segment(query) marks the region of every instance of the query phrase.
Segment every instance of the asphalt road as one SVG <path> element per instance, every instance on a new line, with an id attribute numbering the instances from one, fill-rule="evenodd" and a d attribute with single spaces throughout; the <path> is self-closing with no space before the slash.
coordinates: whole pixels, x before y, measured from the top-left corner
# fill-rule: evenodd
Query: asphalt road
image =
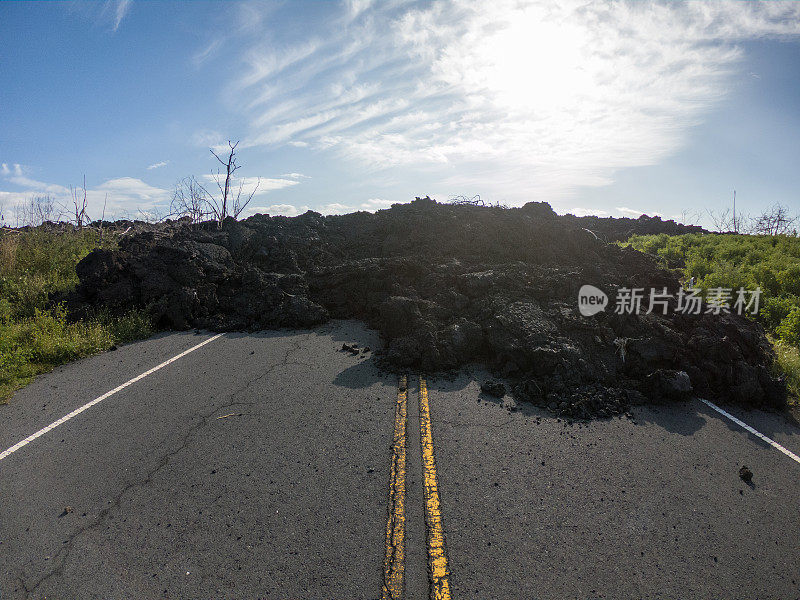
<path id="1" fill-rule="evenodd" d="M 701 403 L 634 409 L 634 417 L 570 425 L 529 407 L 481 395 L 478 384 L 487 375 L 478 370 L 426 381 L 429 410 L 420 412 L 420 379 L 409 372 L 406 391 L 398 390 L 398 377 L 378 371 L 371 354 L 340 352 L 342 342 L 378 347 L 376 335 L 354 322 L 336 322 L 314 331 L 224 335 L 134 382 L 0 460 L 0 598 L 101 599 L 338 598 L 392 598 L 386 576 L 388 567 L 408 599 L 428 598 L 430 577 L 453 598 L 543 599 L 646 598 L 800 598 L 800 464 Z M 39 378 L 0 408 L 0 453 L 110 390 L 212 337 L 189 333 L 163 335 L 68 365 Z M 739 418 L 795 453 L 800 453 L 800 427 L 787 416 L 728 409 Z M 404 540 L 401 558 L 388 541 L 400 531 Z M 743 463 L 753 471 L 752 486 L 738 478 Z M 429 413 L 432 453 L 423 459 Z M 400 508 L 392 503 L 392 490 L 402 490 Z"/>

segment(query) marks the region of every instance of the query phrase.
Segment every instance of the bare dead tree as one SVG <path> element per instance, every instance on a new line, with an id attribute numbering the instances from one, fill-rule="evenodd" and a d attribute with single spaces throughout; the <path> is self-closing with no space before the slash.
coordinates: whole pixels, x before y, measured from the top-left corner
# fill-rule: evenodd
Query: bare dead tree
<path id="1" fill-rule="evenodd" d="M 695 210 L 687 209 L 683 209 L 681 212 L 680 222 L 685 225 L 699 225 L 702 218 L 702 212 Z"/>
<path id="2" fill-rule="evenodd" d="M 469 198 L 464 195 L 455 195 L 450 197 L 449 202 L 450 204 L 462 206 L 464 205 L 475 206 L 486 206 L 486 204 L 481 198 L 479 194 Z"/>
<path id="3" fill-rule="evenodd" d="M 100 222 L 98 247 L 102 247 L 103 242 L 104 228 L 104 222 L 107 203 L 107 194 L 105 194 L 102 214 Z"/>
<path id="4" fill-rule="evenodd" d="M 87 211 L 87 199 L 86 180 L 84 174 L 83 181 L 83 188 L 78 188 L 70 185 L 70 190 L 72 201 L 72 206 L 69 212 L 73 223 L 80 229 L 91 221 Z"/>
<path id="5" fill-rule="evenodd" d="M 212 215 L 209 205 L 208 193 L 193 175 L 179 181 L 173 191 L 170 207 L 170 215 L 179 218 L 186 217 L 190 217 L 192 223 L 200 223 L 208 217 Z"/>
<path id="6" fill-rule="evenodd" d="M 748 215 L 740 213 L 733 213 L 731 209 L 727 208 L 719 213 L 709 209 L 706 211 L 713 224 L 715 231 L 722 232 L 747 233 L 752 229 L 751 219 Z"/>
<path id="7" fill-rule="evenodd" d="M 208 206 L 216 221 L 221 225 L 225 218 L 229 216 L 236 218 L 243 212 L 254 196 L 260 185 L 260 177 L 252 192 L 244 200 L 242 196 L 245 182 L 241 180 L 239 184 L 238 192 L 234 197 L 231 190 L 235 177 L 236 171 L 242 167 L 236 161 L 236 151 L 239 141 L 233 143 L 228 140 L 229 152 L 226 159 L 221 158 L 214 150 L 210 149 L 211 153 L 224 168 L 224 181 L 222 172 L 218 169 L 216 173 L 212 175 L 220 192 L 220 197 L 215 197 L 204 188 L 199 186 L 206 196 Z"/>
<path id="8" fill-rule="evenodd" d="M 56 204 L 52 197 L 48 195 L 39 195 L 29 197 L 27 201 L 15 206 L 15 218 L 17 227 L 24 226 L 29 226 L 36 227 L 48 221 L 54 221 L 59 219 L 60 215 L 56 209 Z"/>
<path id="9" fill-rule="evenodd" d="M 238 190 L 236 195 L 233 199 L 233 204 L 231 214 L 234 219 L 238 219 L 241 214 L 249 204 L 259 188 L 261 179 L 259 177 L 253 190 L 248 194 L 244 200 L 242 196 L 245 183 L 244 178 L 240 181 Z"/>
<path id="10" fill-rule="evenodd" d="M 752 229 L 754 234 L 771 236 L 782 235 L 797 235 L 796 228 L 793 227 L 800 217 L 800 215 L 790 216 L 789 209 L 785 205 L 775 204 L 763 212 L 759 217 L 755 219 Z"/>
<path id="11" fill-rule="evenodd" d="M 170 216 L 157 207 L 153 207 L 147 210 L 137 208 L 136 215 L 138 219 L 147 223 L 158 223 L 165 220 Z"/>
<path id="12" fill-rule="evenodd" d="M 497 208 L 508 208 L 507 206 L 499 202 L 487 202 L 483 200 L 479 194 L 472 197 L 468 197 L 464 195 L 455 195 L 450 197 L 449 202 L 451 204 L 461 206 L 475 206 Z"/>

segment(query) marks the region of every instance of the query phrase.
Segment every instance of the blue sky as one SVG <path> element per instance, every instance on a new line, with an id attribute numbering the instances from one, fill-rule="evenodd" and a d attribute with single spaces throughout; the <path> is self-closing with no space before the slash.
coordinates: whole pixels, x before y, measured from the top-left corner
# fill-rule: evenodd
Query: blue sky
<path id="1" fill-rule="evenodd" d="M 9 222 L 15 205 L 45 192 L 64 203 L 85 173 L 91 214 L 97 219 L 107 196 L 107 217 L 164 213 L 176 181 L 190 174 L 206 181 L 216 164 L 208 150 L 238 139 L 242 181 L 247 191 L 261 181 L 249 211 L 294 215 L 310 208 L 325 213 L 373 210 L 427 194 L 441 200 L 460 194 L 518 206 L 529 200 L 548 200 L 557 211 L 634 217 L 643 212 L 671 217 L 726 208 L 735 187 L 738 208 L 754 213 L 776 202 L 800 211 L 800 3 L 701 2 L 693 3 L 410 2 L 401 0 L 332 2 L 0 2 L 0 206 Z"/>

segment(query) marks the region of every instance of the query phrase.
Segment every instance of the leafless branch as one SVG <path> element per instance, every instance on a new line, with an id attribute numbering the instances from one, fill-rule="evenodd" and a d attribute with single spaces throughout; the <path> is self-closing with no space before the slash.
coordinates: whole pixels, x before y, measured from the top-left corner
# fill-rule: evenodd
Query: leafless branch
<path id="1" fill-rule="evenodd" d="M 457 205 L 485 206 L 487 204 L 481 199 L 480 195 L 476 195 L 470 198 L 469 198 L 464 195 L 456 195 L 450 197 L 450 204 Z"/>
<path id="2" fill-rule="evenodd" d="M 75 188 L 70 184 L 70 190 L 72 201 L 72 207 L 70 211 L 72 222 L 80 229 L 91 221 L 87 211 L 87 199 L 86 180 L 84 175 L 82 188 Z"/>
<path id="3" fill-rule="evenodd" d="M 235 219 L 238 219 L 239 215 L 245 210 L 258 190 L 260 186 L 261 179 L 259 176 L 255 187 L 244 202 L 241 201 L 241 198 L 244 182 L 240 182 L 239 190 L 235 199 L 234 202 L 232 214 Z"/>
<path id="4" fill-rule="evenodd" d="M 104 230 L 104 223 L 107 201 L 107 194 L 105 194 L 103 209 L 100 224 L 99 240 L 98 247 L 102 247 Z"/>
<path id="5" fill-rule="evenodd" d="M 15 214 L 16 227 L 27 226 L 36 227 L 48 221 L 54 221 L 59 219 L 60 215 L 56 208 L 55 202 L 51 196 L 47 195 L 30 196 L 26 202 L 16 205 L 14 210 Z"/>
<path id="6" fill-rule="evenodd" d="M 752 232 L 759 235 L 768 235 L 772 236 L 781 235 L 797 235 L 797 230 L 794 226 L 800 216 L 790 216 L 789 209 L 785 205 L 775 204 L 764 211 L 753 223 Z"/>
<path id="7" fill-rule="evenodd" d="M 209 207 L 209 198 L 210 196 L 203 186 L 198 182 L 194 176 L 189 176 L 181 180 L 174 189 L 170 206 L 170 216 L 181 218 L 184 217 L 190 217 L 192 223 L 196 224 L 201 222 L 211 215 L 212 213 Z"/>
<path id="8" fill-rule="evenodd" d="M 137 214 L 142 221 L 149 223 L 158 223 L 166 219 L 170 215 L 167 215 L 161 210 L 157 207 L 153 207 L 152 209 L 148 210 L 142 210 L 141 208 L 137 208 Z"/>
<path id="9" fill-rule="evenodd" d="M 476 195 L 470 198 L 464 195 L 456 195 L 450 197 L 450 204 L 458 205 L 476 206 L 498 208 L 508 208 L 507 206 L 498 202 L 487 202 L 481 199 L 480 195 Z"/>
<path id="10" fill-rule="evenodd" d="M 751 228 L 751 218 L 745 214 L 737 213 L 735 218 L 732 209 L 728 208 L 718 213 L 709 209 L 706 211 L 713 224 L 715 230 L 719 232 L 748 233 Z"/>
<path id="11" fill-rule="evenodd" d="M 211 148 L 210 152 L 225 169 L 224 182 L 222 178 L 222 172 L 218 169 L 216 173 L 212 175 L 220 192 L 220 197 L 217 198 L 207 193 L 206 199 L 211 213 L 220 225 L 229 216 L 237 218 L 251 200 L 255 190 L 250 195 L 246 201 L 242 202 L 241 198 L 244 182 L 240 183 L 239 191 L 234 199 L 231 189 L 236 171 L 242 167 L 236 161 L 236 152 L 239 142 L 234 143 L 228 140 L 229 152 L 227 157 L 223 159 Z"/>
<path id="12" fill-rule="evenodd" d="M 702 218 L 702 212 L 698 210 L 685 209 L 681 211 L 680 222 L 685 225 L 699 225 Z"/>

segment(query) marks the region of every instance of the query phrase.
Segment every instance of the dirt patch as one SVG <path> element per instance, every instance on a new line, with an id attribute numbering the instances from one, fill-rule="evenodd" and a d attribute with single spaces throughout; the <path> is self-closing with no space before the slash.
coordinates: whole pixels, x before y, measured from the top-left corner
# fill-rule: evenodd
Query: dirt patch
<path id="1" fill-rule="evenodd" d="M 619 315 L 612 312 L 617 290 L 622 287 L 665 288 L 675 294 L 679 283 L 645 254 L 607 244 L 569 218 L 557 216 L 546 203 L 531 203 L 516 209 L 440 204 L 426 198 L 378 212 L 324 217 L 312 211 L 295 218 L 258 215 L 242 222 L 226 221 L 223 226 L 176 224 L 123 237 L 118 252 L 94 251 L 77 266 L 81 283 L 69 303 L 76 314 L 99 303 L 119 310 L 147 306 L 162 327 L 180 329 L 195 327 L 224 330 L 314 326 L 331 318 L 360 318 L 381 332 L 386 343 L 385 359 L 390 367 L 433 372 L 479 361 L 511 382 L 514 396 L 573 418 L 616 415 L 635 402 L 684 400 L 693 394 L 760 407 L 782 407 L 785 403 L 784 383 L 770 376 L 771 349 L 759 325 L 736 315 L 679 315 L 671 308 L 668 315 Z M 608 293 L 612 307 L 589 318 L 577 311 L 577 293 L 582 284 L 593 284 Z"/>

